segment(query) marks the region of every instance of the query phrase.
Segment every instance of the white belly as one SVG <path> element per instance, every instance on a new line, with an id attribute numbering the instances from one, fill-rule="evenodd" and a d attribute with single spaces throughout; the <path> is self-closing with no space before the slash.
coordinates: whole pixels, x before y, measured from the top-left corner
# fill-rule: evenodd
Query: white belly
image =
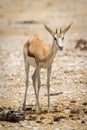
<path id="1" fill-rule="evenodd" d="M 54 59 L 51 59 L 46 62 L 41 62 L 40 65 L 41 68 L 46 68 L 44 69 L 50 68 L 48 67 L 52 64 L 53 60 Z M 31 66 L 36 68 L 36 65 L 35 58 L 27 56 L 29 57 L 27 57 L 28 61 L 28 62 Z"/>
<path id="2" fill-rule="evenodd" d="M 31 66 L 36 67 L 36 63 L 34 58 L 32 57 L 27 56 L 27 58 L 28 62 Z"/>

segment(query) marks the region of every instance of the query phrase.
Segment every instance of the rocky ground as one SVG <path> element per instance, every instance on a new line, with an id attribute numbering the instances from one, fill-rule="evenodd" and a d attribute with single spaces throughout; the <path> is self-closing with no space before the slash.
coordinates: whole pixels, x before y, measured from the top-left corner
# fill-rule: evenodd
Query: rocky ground
<path id="1" fill-rule="evenodd" d="M 53 29 L 68 25 L 73 20 L 73 24 L 71 28 L 65 36 L 64 43 L 64 51 L 59 51 L 55 59 L 52 67 L 51 80 L 50 96 L 51 100 L 51 109 L 50 113 L 47 113 L 47 103 L 46 74 L 46 70 L 41 70 L 41 82 L 40 99 L 40 103 L 42 110 L 41 114 L 36 114 L 35 109 L 35 97 L 31 77 L 34 70 L 31 66 L 30 73 L 30 79 L 27 98 L 26 115 L 25 120 L 16 123 L 4 121 L 0 121 L 0 130 L 6 130 L 4 129 L 13 130 L 47 130 L 45 129 L 54 130 L 87 130 L 87 48 L 82 49 L 84 45 L 83 43 L 79 48 L 75 48 L 76 44 L 79 39 L 87 40 L 86 34 L 87 32 L 87 4 L 86 0 L 79 0 L 75 1 L 71 0 L 63 1 L 65 0 L 56 0 L 55 2 L 50 0 L 38 1 L 34 0 L 30 1 L 26 0 L 25 1 L 21 0 L 1 0 L 0 3 L 0 111 L 7 109 L 14 110 L 21 110 L 22 106 L 25 88 L 25 74 L 24 67 L 23 56 L 22 52 L 24 43 L 29 39 L 30 35 L 36 34 L 40 36 L 43 40 L 48 42 L 50 44 L 52 43 L 52 39 L 41 23 L 45 23 Z"/>

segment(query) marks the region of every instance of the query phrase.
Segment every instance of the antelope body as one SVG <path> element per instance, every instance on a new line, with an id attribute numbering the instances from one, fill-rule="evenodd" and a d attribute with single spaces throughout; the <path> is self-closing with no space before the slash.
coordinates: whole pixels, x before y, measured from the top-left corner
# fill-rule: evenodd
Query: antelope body
<path id="1" fill-rule="evenodd" d="M 51 56 L 49 60 L 49 58 L 51 49 L 51 46 L 47 44 L 38 37 L 39 36 L 34 35 L 24 46 L 24 54 L 26 58 L 27 56 L 28 63 L 31 65 L 36 68 L 36 67 L 39 62 L 39 66 L 42 68 L 48 68 L 50 64 L 50 62 L 51 62 L 53 58 Z"/>
<path id="2" fill-rule="evenodd" d="M 45 25 L 44 26 L 48 32 L 52 35 L 53 39 L 53 43 L 52 46 L 47 44 L 48 43 L 46 43 L 41 39 L 37 36 L 35 35 L 28 40 L 25 44 L 23 49 L 24 55 L 25 66 L 26 78 L 26 88 L 24 98 L 23 106 L 23 110 L 24 110 L 26 105 L 26 101 L 27 91 L 29 83 L 29 69 L 30 65 L 34 67 L 35 67 L 35 69 L 34 73 L 32 77 L 33 83 L 36 99 L 36 110 L 38 113 L 39 109 L 39 98 L 40 82 L 40 69 L 43 68 L 47 69 L 47 85 L 48 101 L 48 110 L 49 112 L 50 104 L 50 98 L 49 94 L 50 84 L 50 79 L 52 64 L 58 50 L 58 49 L 61 50 L 63 49 L 63 41 L 65 32 L 69 29 L 72 23 L 68 26 L 64 29 L 65 30 L 60 29 L 60 33 L 58 33 L 57 28 L 55 34 L 50 28 Z M 36 86 L 36 85 L 36 80 L 37 78 L 38 86 Z"/>

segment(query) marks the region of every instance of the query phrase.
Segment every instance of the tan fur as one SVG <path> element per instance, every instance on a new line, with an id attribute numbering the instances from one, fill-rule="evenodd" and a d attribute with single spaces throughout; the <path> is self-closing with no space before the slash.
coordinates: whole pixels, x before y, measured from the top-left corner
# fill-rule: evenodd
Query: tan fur
<path id="1" fill-rule="evenodd" d="M 35 60 L 37 60 L 39 62 L 46 62 L 48 60 L 48 56 L 49 56 L 51 50 L 51 46 L 47 44 L 38 37 L 38 36 L 35 35 L 32 37 L 31 38 L 29 41 L 28 40 L 24 46 L 24 55 L 29 55 L 27 56 L 35 58 Z"/>

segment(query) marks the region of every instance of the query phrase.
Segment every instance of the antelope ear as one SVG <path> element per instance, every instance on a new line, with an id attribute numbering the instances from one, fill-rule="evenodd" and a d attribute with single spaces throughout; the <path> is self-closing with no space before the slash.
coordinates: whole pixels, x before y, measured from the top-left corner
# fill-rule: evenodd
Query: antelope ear
<path id="1" fill-rule="evenodd" d="M 71 24 L 66 27 L 65 28 L 63 31 L 64 34 L 69 30 L 73 22 Z"/>
<path id="2" fill-rule="evenodd" d="M 48 26 L 44 25 L 45 29 L 53 36 L 54 36 L 54 33 Z"/>

